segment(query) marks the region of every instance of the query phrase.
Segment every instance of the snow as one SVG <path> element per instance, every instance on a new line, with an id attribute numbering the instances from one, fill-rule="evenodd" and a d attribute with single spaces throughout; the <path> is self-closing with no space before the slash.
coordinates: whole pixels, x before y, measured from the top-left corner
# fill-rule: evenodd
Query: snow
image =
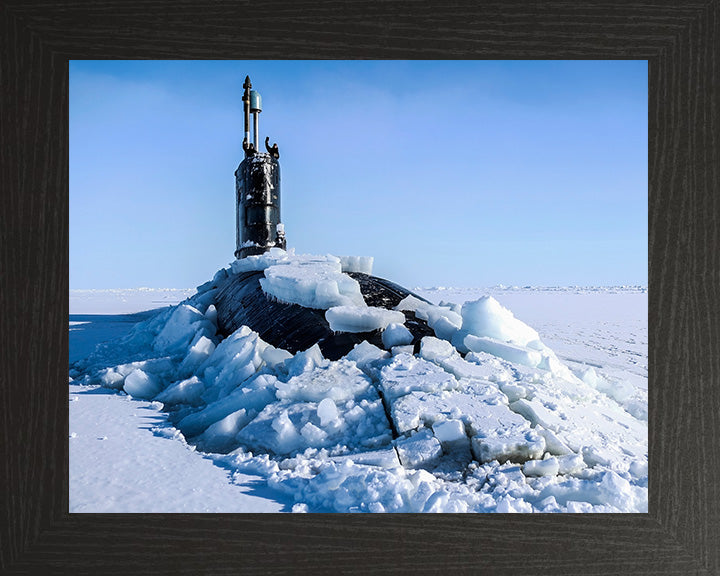
<path id="1" fill-rule="evenodd" d="M 126 309 L 117 309 L 119 292 L 107 291 L 108 310 L 127 313 L 123 316 L 80 314 L 92 306 L 102 312 L 97 291 L 71 292 L 70 344 L 70 430 L 71 434 L 70 505 L 71 512 L 235 511 L 356 512 L 646 512 L 648 504 L 647 431 L 647 318 L 641 316 L 648 293 L 638 289 L 561 289 L 417 290 L 437 306 L 410 296 L 394 311 L 367 307 L 364 302 L 332 303 L 333 298 L 354 298 L 346 271 L 368 266 L 368 260 L 299 255 L 275 249 L 234 263 L 194 291 L 176 291 L 172 306 L 142 313 L 141 301 L 152 307 L 163 291 L 124 291 Z M 270 346 L 246 326 L 224 339 L 217 335 L 213 294 L 227 275 L 251 270 L 264 271 L 265 289 L 272 297 L 326 310 L 333 329 L 383 329 L 383 350 L 364 341 L 339 361 L 325 360 L 317 345 L 294 355 Z M 422 338 L 417 355 L 400 310 L 412 310 L 427 321 L 437 336 Z"/>
<path id="2" fill-rule="evenodd" d="M 69 442 L 70 512 L 271 512 L 290 511 L 291 498 L 268 487 L 260 475 L 248 473 L 229 472 L 188 445 L 177 431 L 170 427 L 159 403 L 135 400 L 95 386 L 86 386 L 71 382 L 69 390 L 70 429 Z"/>

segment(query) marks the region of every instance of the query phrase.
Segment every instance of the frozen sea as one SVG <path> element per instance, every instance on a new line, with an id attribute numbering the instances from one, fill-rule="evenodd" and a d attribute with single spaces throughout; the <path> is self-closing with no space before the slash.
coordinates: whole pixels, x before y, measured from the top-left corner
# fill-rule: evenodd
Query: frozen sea
<path id="1" fill-rule="evenodd" d="M 70 378 L 70 512 L 292 512 L 340 510 L 336 502 L 311 501 L 309 505 L 287 488 L 292 482 L 283 482 L 283 470 L 253 459 L 201 451 L 186 442 L 182 434 L 169 423 L 161 402 L 139 399 L 96 385 L 82 384 Z M 648 392 L 648 295 L 644 287 L 494 287 L 473 289 L 437 287 L 412 290 L 435 304 L 460 304 L 490 295 L 513 313 L 515 317 L 536 330 L 547 347 L 576 374 L 590 368 L 606 380 L 622 382 L 629 394 Z M 71 364 L 88 356 L 98 344 L 128 334 L 134 326 L 153 317 L 163 307 L 173 306 L 196 293 L 196 289 L 140 289 L 70 290 L 69 357 Z M 497 500 L 476 505 L 492 511 L 531 511 L 515 504 L 509 489 Z M 568 501 L 558 510 L 555 492 L 551 503 L 532 511 L 586 511 L 583 505 Z M 424 511 L 456 511 L 451 507 L 431 504 L 432 497 L 426 499 Z M 622 506 L 611 499 L 599 503 L 615 506 L 606 511 L 615 511 Z M 509 479 L 518 476 L 513 468 L 501 470 Z M 358 502 L 349 502 L 348 510 L 362 511 Z M 298 493 L 304 490 L 299 475 L 291 481 L 298 483 Z M 408 479 L 418 493 L 419 478 Z M 434 486 L 432 479 L 424 479 L 426 486 Z M 613 477 L 603 483 L 623 482 Z M 382 506 L 367 511 L 385 511 Z M 521 505 L 529 499 L 516 498 Z"/>

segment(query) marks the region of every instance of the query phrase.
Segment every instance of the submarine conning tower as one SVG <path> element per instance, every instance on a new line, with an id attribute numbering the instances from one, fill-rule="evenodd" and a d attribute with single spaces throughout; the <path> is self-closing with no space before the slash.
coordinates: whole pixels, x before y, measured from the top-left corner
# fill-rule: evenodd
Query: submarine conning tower
<path id="1" fill-rule="evenodd" d="M 244 158 L 235 172 L 236 184 L 236 244 L 235 257 L 239 259 L 252 255 L 262 254 L 274 247 L 286 249 L 285 231 L 280 218 L 280 177 L 279 154 L 277 144 L 269 145 L 269 137 L 264 138 L 267 152 L 260 152 L 258 139 L 259 127 L 259 115 L 262 110 L 260 94 L 252 88 L 249 76 L 246 76 L 243 86 L 244 134 L 243 144 Z M 250 118 L 251 114 L 253 118 L 253 139 L 250 141 Z"/>

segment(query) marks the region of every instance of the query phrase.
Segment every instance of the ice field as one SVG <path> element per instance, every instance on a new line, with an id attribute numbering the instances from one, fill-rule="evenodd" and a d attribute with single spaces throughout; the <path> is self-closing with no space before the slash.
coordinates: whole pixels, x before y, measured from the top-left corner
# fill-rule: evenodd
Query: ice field
<path id="1" fill-rule="evenodd" d="M 433 305 L 409 296 L 393 311 L 366 306 L 356 282 L 345 271 L 370 271 L 373 259 L 302 256 L 277 250 L 236 262 L 196 290 L 144 289 L 70 292 L 70 511 L 80 512 L 645 512 L 648 500 L 647 459 L 647 290 L 641 287 L 591 288 L 494 287 L 485 289 L 413 288 Z M 269 298 L 326 310 L 326 317 L 335 331 L 383 330 L 383 349 L 364 342 L 338 361 L 325 360 L 317 346 L 294 355 L 265 343 L 246 326 L 222 340 L 217 336 L 213 295 L 224 277 L 247 269 L 264 270 L 262 286 Z M 418 354 L 414 354 L 401 310 L 413 310 L 436 334 L 423 338 Z"/>

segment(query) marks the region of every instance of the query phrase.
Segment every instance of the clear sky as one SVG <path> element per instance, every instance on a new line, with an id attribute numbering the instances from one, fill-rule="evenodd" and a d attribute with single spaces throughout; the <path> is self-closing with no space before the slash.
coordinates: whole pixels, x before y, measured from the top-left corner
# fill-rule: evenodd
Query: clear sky
<path id="1" fill-rule="evenodd" d="M 243 157 L 242 83 L 247 74 L 262 96 L 259 137 L 279 144 L 281 166 L 282 214 L 289 246 L 302 253 L 375 256 L 374 273 L 411 288 L 423 286 L 481 287 L 500 284 L 525 286 L 647 284 L 647 62 L 640 61 L 73 61 L 70 65 L 70 288 L 195 287 L 232 261 L 235 244 L 234 172 Z"/>

